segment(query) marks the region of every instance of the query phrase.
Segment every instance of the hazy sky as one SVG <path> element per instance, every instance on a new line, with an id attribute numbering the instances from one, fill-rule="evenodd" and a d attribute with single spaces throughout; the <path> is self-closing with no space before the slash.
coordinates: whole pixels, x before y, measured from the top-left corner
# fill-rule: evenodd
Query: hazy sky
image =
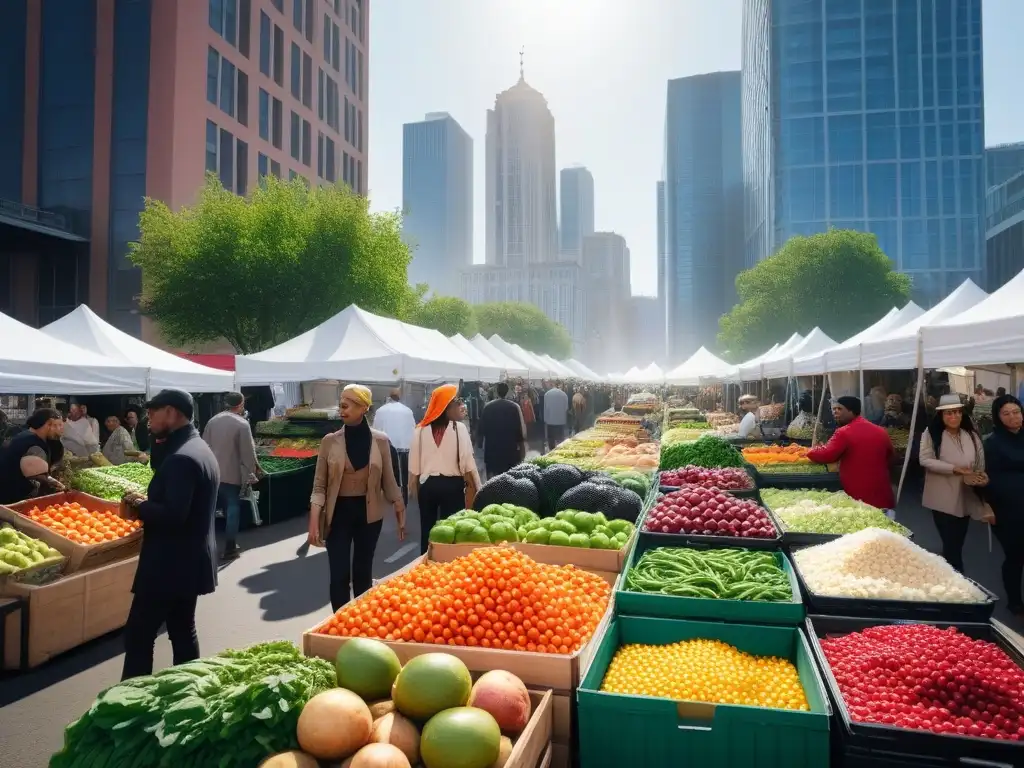
<path id="1" fill-rule="evenodd" d="M 448 111 L 474 139 L 474 252 L 477 263 L 484 260 L 484 150 L 486 115 L 497 94 L 518 80 L 519 48 L 524 46 L 526 81 L 546 96 L 556 124 L 556 156 L 559 169 L 577 163 L 588 166 L 595 178 L 596 229 L 622 233 L 631 248 L 633 294 L 656 293 L 656 181 L 661 177 L 666 81 L 673 78 L 740 67 L 741 0 L 411 0 L 370 0 L 369 186 L 373 209 L 397 209 L 402 205 L 402 125 L 433 111 Z M 1021 74 L 1021 39 L 1024 34 L 1024 0 L 984 0 L 986 143 L 1024 140 L 1024 79 Z"/>

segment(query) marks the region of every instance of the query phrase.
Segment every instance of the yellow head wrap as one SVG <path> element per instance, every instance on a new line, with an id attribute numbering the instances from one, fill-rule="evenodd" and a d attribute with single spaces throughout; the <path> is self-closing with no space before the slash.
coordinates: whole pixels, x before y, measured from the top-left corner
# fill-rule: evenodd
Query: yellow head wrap
<path id="1" fill-rule="evenodd" d="M 372 393 L 370 389 L 362 385 L 356 384 L 349 384 L 343 388 L 341 397 L 356 402 L 369 408 L 372 404 Z"/>

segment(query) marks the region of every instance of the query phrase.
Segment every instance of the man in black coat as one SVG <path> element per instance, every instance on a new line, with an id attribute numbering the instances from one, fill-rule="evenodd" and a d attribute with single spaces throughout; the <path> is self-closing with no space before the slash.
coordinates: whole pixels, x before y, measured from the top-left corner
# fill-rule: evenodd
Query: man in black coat
<path id="1" fill-rule="evenodd" d="M 125 496 L 128 507 L 143 523 L 143 540 L 133 589 L 134 597 L 125 629 L 125 655 L 122 680 L 152 673 L 155 641 L 162 625 L 166 625 L 175 665 L 200 658 L 195 622 L 197 600 L 200 595 L 212 593 L 217 585 L 217 563 L 214 524 L 217 493 L 220 482 L 218 462 L 192 422 L 194 403 L 189 393 L 176 390 L 163 390 L 147 403 L 150 433 L 159 445 L 153 456 L 154 475 L 148 489 L 148 500 L 132 493 Z"/>
<path id="2" fill-rule="evenodd" d="M 525 458 L 526 428 L 520 405 L 507 398 L 509 388 L 507 383 L 502 382 L 497 385 L 498 399 L 489 402 L 483 407 L 479 430 L 484 448 L 484 462 L 489 479 L 510 469 Z"/>

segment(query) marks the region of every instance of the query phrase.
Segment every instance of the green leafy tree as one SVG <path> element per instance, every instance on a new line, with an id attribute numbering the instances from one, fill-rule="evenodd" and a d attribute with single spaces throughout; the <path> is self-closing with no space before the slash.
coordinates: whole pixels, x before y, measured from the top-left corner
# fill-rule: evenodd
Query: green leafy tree
<path id="1" fill-rule="evenodd" d="M 309 187 L 299 178 L 288 183 L 267 176 L 248 199 L 227 191 L 211 173 L 195 205 L 175 212 L 159 201 L 147 199 L 139 220 L 140 239 L 130 247 L 130 260 L 143 269 L 142 311 L 156 321 L 169 342 L 186 347 L 223 338 L 242 354 L 257 352 L 301 334 L 353 303 L 368 311 L 389 316 L 404 316 L 418 303 L 407 283 L 408 249 L 401 239 L 401 217 L 395 213 L 369 213 L 368 201 L 341 186 Z"/>
<path id="2" fill-rule="evenodd" d="M 565 359 L 571 355 L 572 343 L 570 335 L 562 325 L 551 320 L 538 308 L 530 304 L 518 302 L 496 302 L 477 305 L 473 307 L 479 332 L 486 337 L 496 334 L 508 342 L 517 344 L 532 352 L 550 355 L 556 359 Z"/>
<path id="3" fill-rule="evenodd" d="M 421 326 L 438 330 L 446 336 L 461 334 L 467 338 L 476 334 L 476 319 L 472 307 L 465 301 L 459 298 L 451 297 L 435 296 L 423 303 L 416 312 L 413 318 L 414 323 Z"/>
<path id="4" fill-rule="evenodd" d="M 736 281 L 739 302 L 720 319 L 719 344 L 733 360 L 747 359 L 788 338 L 794 332 L 806 333 L 816 326 L 839 343 L 869 326 L 895 306 L 902 306 L 909 301 L 911 285 L 909 276 L 893 271 L 893 264 L 882 250 L 873 234 L 849 230 L 833 230 L 824 233 L 791 238 L 772 256 L 740 274 Z"/>

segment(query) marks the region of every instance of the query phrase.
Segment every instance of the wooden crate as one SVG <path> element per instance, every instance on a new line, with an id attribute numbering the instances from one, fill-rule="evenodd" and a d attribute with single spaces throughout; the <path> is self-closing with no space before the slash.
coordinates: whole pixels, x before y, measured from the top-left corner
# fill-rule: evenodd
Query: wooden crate
<path id="1" fill-rule="evenodd" d="M 534 544 L 526 542 L 515 542 L 508 545 L 524 553 L 536 562 L 553 565 L 575 565 L 579 568 L 594 572 L 621 573 L 633 543 L 635 532 L 620 550 L 601 550 L 572 547 Z M 429 546 L 428 557 L 432 561 L 449 562 L 478 548 L 493 545 L 481 543 L 444 544 L 431 542 Z"/>
<path id="2" fill-rule="evenodd" d="M 505 768 L 537 768 L 550 748 L 552 733 L 552 695 L 550 691 L 530 691 L 532 710 L 531 718 L 522 733 L 515 739 L 512 753 L 505 764 Z"/>
<path id="3" fill-rule="evenodd" d="M 123 538 L 94 545 L 85 545 L 76 543 L 30 519 L 26 514 L 35 507 L 44 508 L 52 504 L 76 501 L 92 510 L 107 511 L 120 515 L 120 503 L 100 499 L 78 491 L 69 492 L 41 497 L 0 507 L 0 518 L 27 534 L 45 542 L 67 558 L 66 572 L 70 574 L 97 567 L 121 559 L 136 556 L 140 552 L 143 533 L 141 529 Z"/>
<path id="4" fill-rule="evenodd" d="M 462 659 L 472 674 L 495 670 L 505 670 L 519 677 L 527 687 L 549 689 L 558 694 L 569 696 L 576 688 L 588 668 L 597 644 L 591 641 L 573 655 L 560 655 L 501 650 L 478 647 L 439 645 L 423 643 L 381 640 L 394 650 L 403 664 L 413 657 L 427 653 L 443 651 Z M 323 658 L 333 662 L 339 649 L 350 638 L 316 633 L 316 626 L 303 633 L 301 646 L 305 655 Z M 595 632 L 595 638 L 602 636 L 612 613 L 613 599 L 609 599 L 608 610 Z M 425 555 L 378 582 L 384 582 L 425 562 Z M 598 574 L 613 586 L 618 576 L 615 572 Z"/>
<path id="5" fill-rule="evenodd" d="M 35 667 L 68 650 L 124 626 L 132 600 L 132 587 L 138 562 L 137 556 L 73 574 L 51 583 L 38 586 L 14 583 L 8 584 L 6 591 L 8 595 L 27 599 L 29 623 L 29 653 L 28 666 Z M 18 669 L 20 663 L 18 643 L 9 640 L 5 644 L 5 658 L 1 660 L 3 669 Z M 21 612 L 6 617 L 5 638 L 19 638 Z"/>

